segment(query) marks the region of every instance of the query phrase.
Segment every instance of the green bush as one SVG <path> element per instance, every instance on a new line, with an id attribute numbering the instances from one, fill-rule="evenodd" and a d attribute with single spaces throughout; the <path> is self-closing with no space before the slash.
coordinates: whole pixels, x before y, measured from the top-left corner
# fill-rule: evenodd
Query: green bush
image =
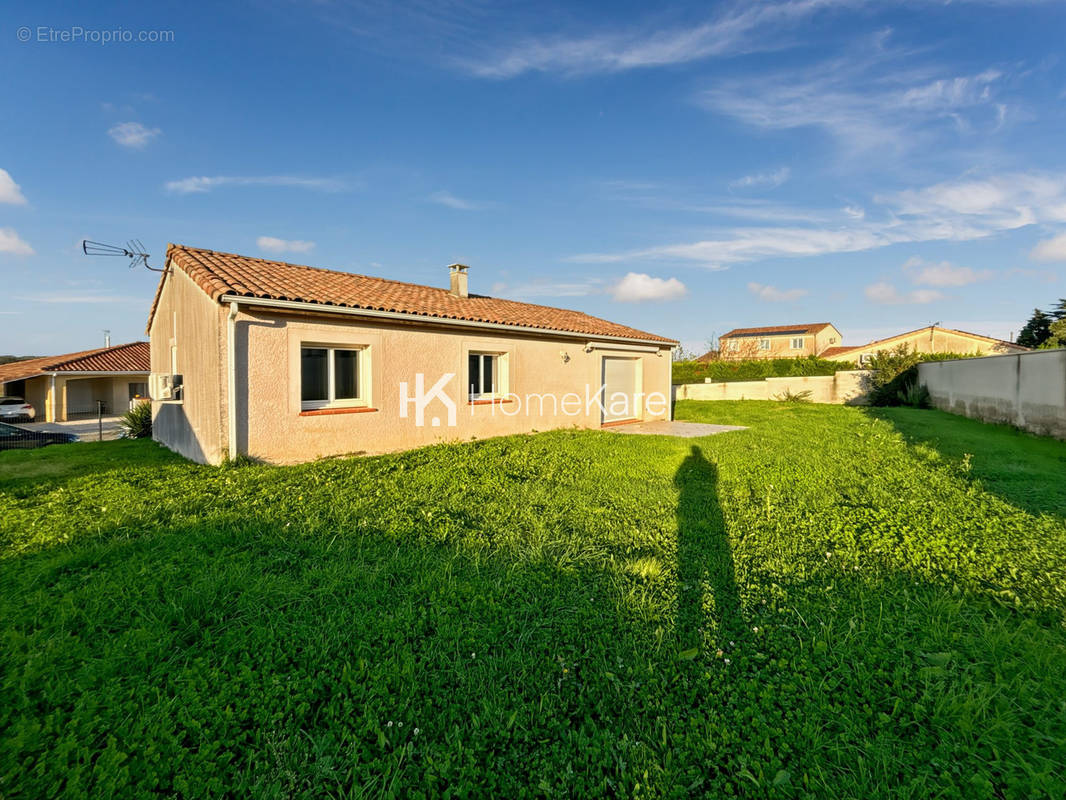
<path id="1" fill-rule="evenodd" d="M 897 393 L 897 397 L 901 405 L 917 408 L 931 408 L 931 402 L 930 395 L 927 387 L 915 381 Z"/>
<path id="2" fill-rule="evenodd" d="M 142 402 L 135 405 L 120 418 L 119 425 L 122 430 L 122 437 L 127 439 L 150 438 L 152 434 L 152 410 L 150 402 Z"/>
<path id="3" fill-rule="evenodd" d="M 837 362 L 811 356 L 807 357 L 702 362 L 698 361 L 680 361 L 673 363 L 673 384 L 702 383 L 708 378 L 715 382 L 756 381 L 771 377 L 783 377 L 833 375 L 836 371 L 854 369 L 856 364 L 850 362 Z"/>
<path id="4" fill-rule="evenodd" d="M 872 371 L 865 381 L 868 390 L 871 406 L 892 406 L 900 404 L 900 394 L 907 392 L 917 380 L 917 364 L 922 360 L 920 354 L 910 350 L 904 343 L 893 349 L 877 351 L 866 365 Z"/>
<path id="5" fill-rule="evenodd" d="M 812 390 L 805 390 L 794 392 L 790 389 L 786 389 L 778 394 L 774 395 L 774 399 L 783 402 L 806 403 L 811 402 Z"/>

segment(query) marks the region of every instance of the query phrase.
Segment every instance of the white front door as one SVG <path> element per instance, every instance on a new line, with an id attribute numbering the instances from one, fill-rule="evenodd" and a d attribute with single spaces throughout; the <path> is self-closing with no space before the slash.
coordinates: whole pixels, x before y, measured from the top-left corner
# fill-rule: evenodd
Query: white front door
<path id="1" fill-rule="evenodd" d="M 602 372 L 603 398 L 603 423 L 633 420 L 640 418 L 637 403 L 639 358 L 604 357 Z"/>

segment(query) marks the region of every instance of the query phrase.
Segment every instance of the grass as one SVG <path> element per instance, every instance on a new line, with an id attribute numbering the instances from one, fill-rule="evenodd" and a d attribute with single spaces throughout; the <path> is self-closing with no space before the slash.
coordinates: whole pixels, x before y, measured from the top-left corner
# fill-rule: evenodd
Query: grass
<path id="1" fill-rule="evenodd" d="M 750 426 L 744 431 L 694 440 L 567 431 L 293 467 L 210 468 L 187 464 L 147 441 L 74 445 L 0 455 L 0 792 L 4 797 L 177 795 L 287 797 L 469 796 L 1060 797 L 1066 792 L 1066 504 L 1061 483 L 1066 445 L 926 410 L 877 410 L 749 401 L 678 404 L 678 417 Z"/>

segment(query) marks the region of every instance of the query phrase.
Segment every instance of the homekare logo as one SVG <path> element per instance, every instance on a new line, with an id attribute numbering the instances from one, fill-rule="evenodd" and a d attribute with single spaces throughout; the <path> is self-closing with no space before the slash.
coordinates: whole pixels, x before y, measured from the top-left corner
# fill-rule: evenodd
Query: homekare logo
<path id="1" fill-rule="evenodd" d="M 644 411 L 653 416 L 664 416 L 669 410 L 669 399 L 661 392 L 631 394 L 617 391 L 609 395 L 605 385 L 593 386 L 586 384 L 583 396 L 574 391 L 559 395 L 552 393 L 533 393 L 523 396 L 510 392 L 491 396 L 468 404 L 470 416 L 474 416 L 476 406 L 489 405 L 481 413 L 514 417 L 524 414 L 530 417 L 580 417 L 598 414 L 604 419 L 618 419 L 641 416 Z M 426 375 L 417 372 L 414 377 L 414 393 L 410 394 L 410 384 L 406 381 L 399 382 L 400 418 L 410 418 L 410 407 L 414 407 L 414 424 L 418 427 L 426 426 L 426 409 L 436 401 L 444 409 L 447 427 L 455 427 L 458 423 L 458 408 L 462 400 L 449 392 L 459 389 L 455 373 L 445 373 L 426 391 Z M 440 415 L 429 416 L 429 426 L 439 427 L 442 419 Z"/>

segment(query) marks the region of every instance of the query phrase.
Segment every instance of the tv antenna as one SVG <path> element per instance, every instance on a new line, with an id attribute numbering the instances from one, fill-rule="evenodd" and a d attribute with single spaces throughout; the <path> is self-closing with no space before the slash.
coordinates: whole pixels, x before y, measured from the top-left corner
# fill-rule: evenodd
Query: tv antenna
<path id="1" fill-rule="evenodd" d="M 118 256 L 130 258 L 130 269 L 140 265 L 149 270 L 162 273 L 166 270 L 152 267 L 148 264 L 149 255 L 146 251 L 142 242 L 138 239 L 131 239 L 122 247 L 84 239 L 82 243 L 83 254 L 93 256 Z"/>

